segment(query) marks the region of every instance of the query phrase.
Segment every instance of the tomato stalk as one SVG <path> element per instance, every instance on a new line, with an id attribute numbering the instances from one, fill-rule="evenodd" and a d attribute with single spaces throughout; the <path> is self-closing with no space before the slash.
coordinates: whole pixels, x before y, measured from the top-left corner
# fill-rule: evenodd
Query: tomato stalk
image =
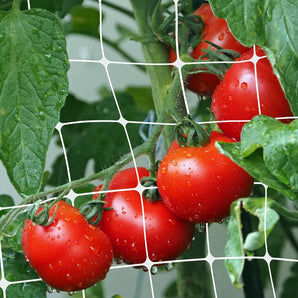
<path id="1" fill-rule="evenodd" d="M 242 276 L 244 287 L 245 298 L 246 297 L 260 297 L 260 298 L 264 297 L 263 288 L 261 282 L 260 274 L 260 270 L 258 260 L 245 260 Z M 252 225 L 250 216 L 249 212 L 245 211 L 242 207 L 241 214 L 242 230 L 243 238 L 245 239 L 252 231 Z"/>
<path id="2" fill-rule="evenodd" d="M 201 260 L 196 262 L 187 262 L 177 263 L 176 267 L 177 271 L 177 283 L 178 297 L 189 298 L 197 297 L 198 298 L 212 297 L 212 286 L 210 276 L 211 275 L 209 265 L 206 261 Z M 188 259 L 199 258 L 204 258 L 206 255 L 206 233 L 201 233 L 196 230 L 195 239 L 192 243 L 190 248 L 182 255 L 182 258 Z"/>
<path id="3" fill-rule="evenodd" d="M 61 194 L 55 199 L 55 203 L 59 200 L 66 196 L 71 190 L 88 183 L 100 179 L 104 179 L 104 183 L 103 190 L 106 190 L 108 185 L 114 174 L 127 164 L 132 161 L 132 153 L 127 153 L 129 154 L 124 155 L 120 160 L 108 168 L 107 168 L 87 177 L 81 178 L 56 187 L 49 190 L 44 191 L 28 196 L 23 200 L 24 207 L 16 208 L 11 209 L 10 211 L 0 218 L 0 239 L 6 236 L 11 235 L 6 231 L 10 223 L 26 208 L 25 205 L 35 203 L 37 200 L 46 198 L 48 196 L 55 194 Z M 133 152 L 134 157 L 138 157 L 142 155 L 150 155 L 154 146 L 162 131 L 162 126 L 155 125 L 149 138 L 143 143 L 134 149 Z M 160 121 L 165 121 L 165 114 L 160 115 Z"/>

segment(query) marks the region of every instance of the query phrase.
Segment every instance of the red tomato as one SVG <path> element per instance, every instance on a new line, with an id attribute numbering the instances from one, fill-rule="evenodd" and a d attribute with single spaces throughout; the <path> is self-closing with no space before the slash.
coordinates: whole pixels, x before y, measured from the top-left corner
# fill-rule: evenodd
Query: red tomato
<path id="1" fill-rule="evenodd" d="M 157 201 L 152 203 L 148 201 L 135 190 L 129 191 L 119 191 L 112 193 L 107 193 L 105 199 L 106 203 L 104 207 L 114 209 L 105 211 L 104 210 L 100 224 L 101 229 L 109 236 L 113 244 L 115 254 L 118 259 L 130 264 L 136 264 L 143 263 L 146 259 L 146 252 L 144 234 L 142 202 L 144 207 L 144 216 L 146 231 L 146 237 L 148 252 L 148 257 L 153 261 L 158 261 L 171 260 L 176 258 L 188 247 L 192 240 L 194 233 L 194 225 L 177 218 L 167 209 L 162 201 Z M 121 185 L 122 188 L 131 188 L 137 186 L 137 180 L 134 167 L 117 173 L 112 180 L 108 189 L 111 190 Z M 137 168 L 141 178 L 149 176 L 149 172 L 144 168 Z"/>
<path id="2" fill-rule="evenodd" d="M 246 172 L 227 157 L 220 153 L 215 146 L 216 141 L 232 142 L 234 141 L 218 132 L 212 131 L 209 144 L 203 147 L 181 147 L 175 148 L 164 156 L 157 173 L 157 181 L 158 189 L 163 201 L 173 214 L 184 220 L 195 223 L 218 222 L 229 215 L 230 206 L 233 201 L 239 198 L 249 196 L 253 185 L 253 178 Z"/>
<path id="3" fill-rule="evenodd" d="M 258 104 L 255 75 L 255 71 L 253 62 L 249 61 L 241 63 L 235 63 L 226 73 L 223 80 L 213 93 L 211 108 L 217 121 L 228 121 L 223 123 L 219 122 L 218 125 L 224 134 L 236 140 L 240 140 L 241 132 L 243 126 L 246 122 L 227 122 L 230 120 L 244 120 L 249 121 L 256 115 L 261 114 L 273 117 L 288 117 L 293 115 L 288 102 L 277 78 L 273 72 L 271 65 L 268 59 L 265 57 L 257 61 L 256 67 L 260 104 L 260 113 Z M 237 61 L 243 61 L 251 59 L 253 55 L 253 49 L 243 54 Z M 265 52 L 256 46 L 257 54 L 259 57 L 265 56 Z M 290 122 L 286 120 L 282 122 Z"/>
<path id="4" fill-rule="evenodd" d="M 202 49 L 206 49 L 211 45 L 205 41 L 207 40 L 225 49 L 234 50 L 241 54 L 249 49 L 245 47 L 236 40 L 229 30 L 226 22 L 224 19 L 218 18 L 214 15 L 209 4 L 205 3 L 197 9 L 193 14 L 198 15 L 203 19 L 205 26 L 201 35 L 203 40 L 194 49 L 192 53 L 192 57 L 196 59 L 205 54 Z M 220 83 L 220 79 L 215 75 L 207 73 L 200 73 L 191 75 L 187 78 L 187 83 L 186 87 L 190 90 L 201 95 L 206 96 L 211 96 L 216 86 Z M 175 51 L 172 49 L 170 49 L 170 63 L 174 62 L 177 58 Z"/>
<path id="5" fill-rule="evenodd" d="M 89 224 L 81 214 L 77 208 L 69 205 L 63 201 L 59 201 L 54 221 L 48 226 L 42 226 L 35 224 L 30 220 L 26 220 L 22 235 L 22 246 L 25 257 L 40 276 L 47 284 L 59 290 L 66 291 L 74 291 L 83 289 L 92 286 L 100 280 L 104 279 L 111 265 L 113 258 L 112 244 L 108 236 L 97 227 Z M 52 218 L 56 205 L 51 208 L 49 213 Z"/>

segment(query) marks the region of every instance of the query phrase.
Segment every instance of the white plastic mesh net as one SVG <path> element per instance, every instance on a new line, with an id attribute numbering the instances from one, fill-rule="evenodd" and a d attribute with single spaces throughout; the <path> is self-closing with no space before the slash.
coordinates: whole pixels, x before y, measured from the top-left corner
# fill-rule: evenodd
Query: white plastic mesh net
<path id="1" fill-rule="evenodd" d="M 133 63 L 126 62 L 123 58 L 116 55 L 109 47 L 102 38 L 97 42 L 82 38 L 70 37 L 68 41 L 68 47 L 71 67 L 69 74 L 71 91 L 79 97 L 86 98 L 91 101 L 97 97 L 97 89 L 101 86 L 108 86 L 113 96 L 119 117 L 111 120 L 96 119 L 65 123 L 59 122 L 56 127 L 61 141 L 67 172 L 68 180 L 72 182 L 72 171 L 71 166 L 68 162 L 68 154 L 64 144 L 64 127 L 75 125 L 99 125 L 103 123 L 121 126 L 123 130 L 123 135 L 127 142 L 127 147 L 132 155 L 132 166 L 136 167 L 145 162 L 134 157 L 132 140 L 134 136 L 129 134 L 127 126 L 144 124 L 159 125 L 163 123 L 142 122 L 126 118 L 118 101 L 117 89 L 134 84 L 141 85 L 149 83 L 147 75 L 138 71 Z M 226 239 L 226 224 L 212 224 L 206 226 L 204 233 L 206 237 L 206 254 L 197 258 L 173 260 L 167 266 L 167 270 L 162 270 L 157 263 L 153 263 L 148 257 L 143 265 L 148 270 L 136 269 L 133 265 L 119 264 L 113 264 L 104 282 L 105 297 L 111 297 L 116 294 L 126 297 L 138 298 L 157 297 L 164 297 L 164 291 L 170 283 L 174 281 L 176 277 L 175 268 L 171 269 L 176 263 L 187 262 L 194 264 L 198 262 L 204 262 L 208 263 L 210 270 L 204 274 L 210 274 L 212 297 L 243 297 L 243 292 L 234 288 L 231 284 L 224 266 L 225 255 L 224 250 Z M 297 261 L 295 253 L 288 243 L 284 250 L 276 254 L 272 254 L 273 248 L 267 242 L 266 236 L 263 255 L 250 257 L 264 263 L 267 270 L 263 272 L 262 279 L 267 282 L 266 291 L 266 297 L 279 297 L 282 281 L 289 275 L 289 264 Z M 7 287 L 28 282 L 35 282 L 40 279 L 11 281 L 5 274 L 6 270 L 3 264 L 2 254 L 0 248 L 0 261 L 1 275 L 0 286 L 3 292 L 3 297 L 7 297 L 6 292 Z M 100 2 L 89 1 L 88 5 L 98 5 L 101 19 L 103 12 L 106 17 L 105 25 L 100 21 L 100 33 L 104 30 L 108 30 L 113 23 L 119 20 L 117 14 L 108 17 L 110 12 L 108 8 L 104 9 Z M 137 65 L 146 65 L 141 55 L 141 50 L 136 42 L 130 41 L 127 46 L 136 57 L 141 57 Z M 183 90 L 187 112 L 191 113 L 190 107 L 193 103 L 192 95 Z M 277 262 L 281 263 L 278 281 L 273 282 L 272 272 Z M 72 191 L 66 197 L 73 202 L 82 195 Z M 179 58 L 174 64 L 179 70 L 181 76 L 181 68 L 185 65 Z M 68 294 L 55 292 L 47 294 L 50 297 L 62 297 Z M 54 156 L 61 152 L 53 145 L 52 149 Z M 142 193 L 145 188 L 139 183 L 136 190 Z M 267 186 L 259 183 L 264 192 L 267 199 Z M 251 60 L 255 65 L 259 58 L 255 54 Z M 82 297 L 88 297 L 85 292 L 76 293 Z M 122 1 L 121 5 L 126 6 L 130 5 L 128 1 Z M 100 155 L 104 147 L 98 149 Z M 28 0 L 28 6 L 30 9 L 30 1 Z M 51 156 L 47 164 L 51 163 Z M 174 2 L 177 10 L 177 1 Z"/>

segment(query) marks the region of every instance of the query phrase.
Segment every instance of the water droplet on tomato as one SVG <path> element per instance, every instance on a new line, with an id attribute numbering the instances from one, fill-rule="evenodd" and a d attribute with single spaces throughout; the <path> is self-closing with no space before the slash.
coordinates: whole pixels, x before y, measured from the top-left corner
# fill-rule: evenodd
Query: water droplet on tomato
<path id="1" fill-rule="evenodd" d="M 51 294 L 52 293 L 54 292 L 54 288 L 50 287 L 52 286 L 46 285 L 46 291 Z"/>
<path id="2" fill-rule="evenodd" d="M 84 235 L 84 236 L 88 241 L 92 241 L 93 239 L 94 238 L 88 235 Z"/>
<path id="3" fill-rule="evenodd" d="M 54 267 L 52 264 L 49 264 L 48 266 L 51 271 Z"/>
<path id="4" fill-rule="evenodd" d="M 192 186 L 192 184 L 190 180 L 187 181 L 187 186 L 190 187 Z"/>
<path id="5" fill-rule="evenodd" d="M 218 36 L 218 40 L 222 41 L 224 38 L 225 34 L 223 32 Z"/>
<path id="6" fill-rule="evenodd" d="M 206 224 L 204 223 L 200 223 L 196 226 L 198 227 L 198 231 L 201 233 L 207 232 L 206 231 Z"/>
<path id="7" fill-rule="evenodd" d="M 241 89 L 246 90 L 248 86 L 248 84 L 246 82 L 242 82 L 241 85 Z"/>
<path id="8" fill-rule="evenodd" d="M 237 80 L 236 82 L 235 80 L 234 86 L 237 87 L 239 86 L 239 80 Z"/>
<path id="9" fill-rule="evenodd" d="M 171 224 L 172 225 L 174 226 L 176 223 L 174 219 L 169 218 L 168 220 Z"/>
<path id="10" fill-rule="evenodd" d="M 156 273 L 157 275 L 158 270 L 157 266 L 152 266 L 151 269 L 151 274 L 155 275 Z"/>
<path id="11" fill-rule="evenodd" d="M 99 251 L 98 248 L 94 248 L 93 246 L 89 246 L 90 250 L 94 253 L 93 254 L 97 255 Z"/>
<path id="12" fill-rule="evenodd" d="M 169 263 L 165 264 L 165 270 L 167 271 L 171 271 L 173 268 L 173 264 L 172 263 Z"/>
<path id="13" fill-rule="evenodd" d="M 161 173 L 164 174 L 168 171 L 167 170 L 166 167 L 162 167 L 161 169 Z"/>
<path id="14" fill-rule="evenodd" d="M 250 112 L 251 111 L 250 107 L 246 106 L 245 109 L 245 111 Z"/>
<path id="15" fill-rule="evenodd" d="M 190 153 L 186 153 L 186 157 L 188 158 L 192 158 L 194 156 Z"/>
<path id="16" fill-rule="evenodd" d="M 227 105 L 225 104 L 222 105 L 222 110 L 227 110 Z"/>
<path id="17" fill-rule="evenodd" d="M 233 99 L 231 95 L 229 95 L 228 98 L 229 101 L 232 101 Z"/>
<path id="18" fill-rule="evenodd" d="M 66 239 L 65 244 L 69 245 L 70 244 L 70 240 L 67 240 Z"/>

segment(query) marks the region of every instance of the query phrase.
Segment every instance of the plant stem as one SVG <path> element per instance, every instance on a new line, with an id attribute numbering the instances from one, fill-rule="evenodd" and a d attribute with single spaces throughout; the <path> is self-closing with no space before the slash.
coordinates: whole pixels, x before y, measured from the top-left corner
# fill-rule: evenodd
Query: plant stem
<path id="1" fill-rule="evenodd" d="M 199 298 L 213 297 L 213 294 L 211 292 L 211 277 L 209 265 L 206 261 L 197 261 L 195 262 L 185 262 L 177 263 L 176 267 L 177 273 L 177 282 L 178 298 L 192 298 L 194 297 Z M 195 239 L 192 243 L 191 246 L 182 256 L 183 259 L 200 258 L 204 258 L 206 254 L 206 233 L 200 233 L 196 231 Z"/>
<path id="2" fill-rule="evenodd" d="M 285 218 L 281 217 L 279 221 L 283 230 L 292 246 L 295 251 L 298 252 L 298 244 L 296 239 L 291 229 L 291 225 Z"/>
<path id="3" fill-rule="evenodd" d="M 298 220 L 298 212 L 296 211 L 291 210 L 287 209 L 281 205 L 277 202 L 273 200 L 270 203 L 270 207 L 271 207 L 284 216 L 291 219 Z"/>
<path id="4" fill-rule="evenodd" d="M 130 55 L 120 47 L 118 42 L 114 41 L 111 40 L 104 36 L 103 35 L 102 39 L 104 43 L 110 46 L 114 49 L 121 55 L 125 58 L 130 62 L 134 63 L 138 62 L 133 58 L 134 57 Z M 135 66 L 142 71 L 146 71 L 145 67 L 142 65 L 136 64 Z"/>
<path id="5" fill-rule="evenodd" d="M 130 10 L 126 9 L 122 6 L 116 5 L 118 4 L 111 3 L 108 1 L 102 1 L 102 4 L 109 7 L 114 9 L 128 16 L 129 17 L 134 18 L 134 16 L 132 12 Z"/>
<path id="6" fill-rule="evenodd" d="M 161 23 L 163 18 L 161 13 L 154 14 L 155 18 L 154 20 L 148 16 L 158 1 L 154 0 L 149 1 L 139 0 L 130 0 L 138 27 L 139 35 L 142 39 L 142 49 L 146 64 L 147 62 L 146 68 L 151 81 L 153 99 L 157 115 L 159 116 L 164 113 L 164 109 L 172 81 L 170 65 L 159 65 L 162 63 L 169 63 L 168 51 L 165 46 L 155 36 L 151 26 L 152 22 Z M 173 139 L 173 132 L 169 133 L 166 128 L 163 135 L 166 148 Z"/>
<path id="7" fill-rule="evenodd" d="M 258 264 L 258 260 L 245 260 L 244 268 L 243 270 L 242 277 L 244 285 L 244 290 L 245 296 L 246 298 L 255 297 L 261 298 L 264 297 L 262 284 L 261 283 L 260 270 Z M 243 238 L 245 239 L 248 234 L 252 232 L 251 221 L 250 214 L 243 209 L 241 211 L 241 221 L 243 226 L 242 228 Z"/>
<path id="8" fill-rule="evenodd" d="M 49 195 L 55 194 L 63 192 L 66 194 L 72 189 L 98 179 L 105 179 L 104 186 L 102 190 L 105 190 L 109 182 L 115 173 L 116 172 L 132 160 L 132 154 L 128 153 L 122 157 L 119 161 L 108 168 L 87 177 L 75 180 L 46 191 L 45 191 L 26 197 L 22 205 L 30 204 L 34 203 L 38 199 L 47 197 Z M 151 154 L 153 148 L 156 141 L 160 135 L 162 130 L 162 126 L 154 126 L 151 134 L 147 140 L 139 146 L 133 150 L 133 155 L 137 157 L 143 154 Z M 13 221 L 24 208 L 13 208 L 0 219 L 0 239 L 7 234 L 5 230 L 9 225 L 11 221 Z M 165 113 L 163 113 L 163 116 L 159 117 L 159 121 L 164 121 Z"/>

